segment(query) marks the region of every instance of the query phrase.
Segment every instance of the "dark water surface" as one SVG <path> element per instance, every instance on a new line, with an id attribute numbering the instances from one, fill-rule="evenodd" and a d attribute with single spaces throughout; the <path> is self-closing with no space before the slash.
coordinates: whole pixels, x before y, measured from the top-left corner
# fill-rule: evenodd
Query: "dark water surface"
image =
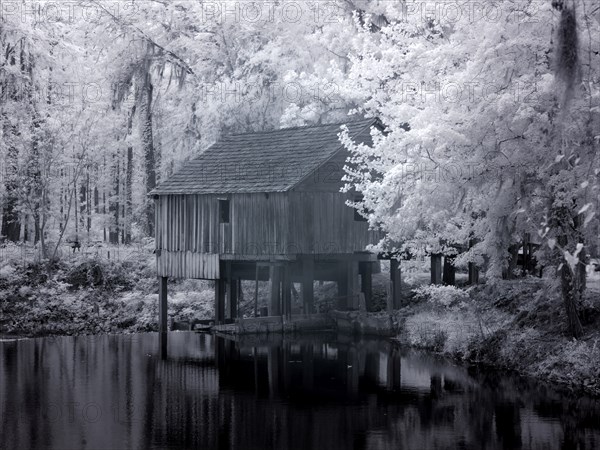
<path id="1" fill-rule="evenodd" d="M 356 341 L 336 336 L 289 339 L 246 339 L 239 343 L 211 336 L 191 333 L 169 333 L 168 355 L 160 354 L 157 333 L 148 334 L 47 338 L 0 342 L 0 449 L 54 448 L 59 449 L 193 448 L 254 449 L 425 449 L 448 448 L 487 449 L 517 449 L 600 448 L 600 402 L 589 398 L 563 396 L 546 387 L 516 377 L 468 370 L 420 353 L 402 350 L 385 341 L 369 340 Z"/>

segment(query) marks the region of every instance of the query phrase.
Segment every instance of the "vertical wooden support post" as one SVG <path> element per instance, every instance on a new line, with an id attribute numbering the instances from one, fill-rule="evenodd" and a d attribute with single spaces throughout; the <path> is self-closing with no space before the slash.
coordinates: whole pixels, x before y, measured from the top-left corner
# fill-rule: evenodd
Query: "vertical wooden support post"
<path id="1" fill-rule="evenodd" d="M 347 264 L 347 299 L 346 304 L 349 309 L 358 309 L 358 291 L 359 293 L 358 283 L 359 265 L 358 261 L 350 260 Z"/>
<path id="2" fill-rule="evenodd" d="M 225 317 L 225 279 L 222 278 L 215 280 L 215 324 L 223 324 Z"/>
<path id="3" fill-rule="evenodd" d="M 372 278 L 373 266 L 370 261 L 367 261 L 360 263 L 361 285 L 361 291 L 364 295 L 366 306 L 367 311 L 373 311 L 372 300 Z"/>
<path id="4" fill-rule="evenodd" d="M 430 259 L 431 257 L 431 284 L 439 285 L 442 281 L 442 263 L 441 265 L 442 259 L 442 255 L 438 253 L 432 253 Z"/>
<path id="5" fill-rule="evenodd" d="M 230 319 L 235 319 L 238 315 L 238 283 L 236 279 L 230 278 L 229 280 L 228 278 L 227 293 L 228 315 Z"/>
<path id="6" fill-rule="evenodd" d="M 468 265 L 468 284 L 472 285 L 473 284 L 478 284 L 479 278 L 479 272 L 477 267 L 475 263 L 469 262 Z"/>
<path id="7" fill-rule="evenodd" d="M 243 295 L 242 283 L 242 279 L 238 279 L 240 278 L 236 279 L 237 289 L 238 306 L 239 308 L 239 303 L 243 302 L 244 298 Z"/>
<path id="8" fill-rule="evenodd" d="M 226 280 L 227 270 L 226 265 L 223 261 L 219 261 L 219 279 L 215 280 L 215 324 L 223 324 L 225 321 L 225 302 Z"/>
<path id="9" fill-rule="evenodd" d="M 280 298 L 281 288 L 280 268 L 275 265 L 270 265 L 270 280 L 271 286 L 269 316 L 277 316 L 281 315 L 281 302 Z"/>
<path id="10" fill-rule="evenodd" d="M 448 285 L 455 286 L 455 268 L 453 263 L 455 256 L 453 255 L 444 255 L 443 274 L 443 284 Z"/>
<path id="11" fill-rule="evenodd" d="M 283 267 L 282 284 L 282 300 L 283 306 L 282 310 L 284 315 L 289 318 L 291 317 L 291 279 L 290 266 L 287 262 Z"/>
<path id="12" fill-rule="evenodd" d="M 167 312 L 168 308 L 167 295 L 167 285 L 168 277 L 161 276 L 163 277 L 159 277 L 159 351 L 161 359 L 166 359 L 167 351 Z"/>
<path id="13" fill-rule="evenodd" d="M 398 309 L 402 306 L 401 289 L 401 272 L 400 261 L 397 259 L 390 259 L 390 273 L 391 289 L 392 305 L 393 309 Z"/>
<path id="14" fill-rule="evenodd" d="M 167 285 L 168 277 L 161 276 L 163 277 L 159 277 L 159 333 L 167 333 L 167 306 L 168 308 L 167 299 Z"/>
<path id="15" fill-rule="evenodd" d="M 305 314 L 310 314 L 314 313 L 314 291 L 313 287 L 314 281 L 314 259 L 312 255 L 306 255 L 302 262 L 302 282 L 301 291 L 304 310 Z"/>

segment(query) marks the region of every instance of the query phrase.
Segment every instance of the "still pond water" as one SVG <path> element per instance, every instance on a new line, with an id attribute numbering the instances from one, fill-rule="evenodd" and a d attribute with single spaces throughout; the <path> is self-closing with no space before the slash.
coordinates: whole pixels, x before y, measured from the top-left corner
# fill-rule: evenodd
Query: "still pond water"
<path id="1" fill-rule="evenodd" d="M 352 339 L 326 335 L 285 340 L 260 338 L 246 339 L 238 343 L 209 335 L 182 332 L 169 334 L 167 353 L 159 351 L 158 334 L 118 335 L 47 338 L 0 342 L 0 449 L 53 448 L 57 449 L 198 448 L 247 449 L 428 449 L 445 448 L 486 449 L 517 449 L 600 448 L 600 401 L 582 397 L 565 397 L 546 387 L 512 376 L 486 371 L 471 371 L 425 354 L 398 348 L 385 341 Z"/>

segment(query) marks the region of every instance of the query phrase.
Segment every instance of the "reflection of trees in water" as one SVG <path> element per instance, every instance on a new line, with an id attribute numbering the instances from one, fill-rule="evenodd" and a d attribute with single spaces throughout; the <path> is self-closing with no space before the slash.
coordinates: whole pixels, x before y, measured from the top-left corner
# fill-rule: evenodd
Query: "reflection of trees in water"
<path id="1" fill-rule="evenodd" d="M 180 332 L 169 337 L 169 354 L 165 361 L 156 356 L 156 335 L 145 335 L 136 340 L 115 336 L 111 337 L 24 341 L 0 347 L 0 442 L 8 448 L 33 448 L 41 446 L 80 448 L 85 442 L 94 447 L 147 447 L 168 445 L 201 448 L 364 448 L 494 448 L 566 447 L 592 448 L 593 440 L 600 441 L 600 404 L 592 399 L 568 399 L 545 387 L 528 383 L 521 378 L 484 371 L 467 371 L 431 357 L 403 350 L 387 342 L 338 340 L 327 343 L 308 339 L 244 342 L 240 343 Z M 102 415 L 95 423 L 81 419 L 82 408 L 90 402 L 102 409 Z M 62 418 L 54 420 L 52 405 L 62 406 Z M 67 403 L 77 405 L 72 419 L 68 416 Z"/>

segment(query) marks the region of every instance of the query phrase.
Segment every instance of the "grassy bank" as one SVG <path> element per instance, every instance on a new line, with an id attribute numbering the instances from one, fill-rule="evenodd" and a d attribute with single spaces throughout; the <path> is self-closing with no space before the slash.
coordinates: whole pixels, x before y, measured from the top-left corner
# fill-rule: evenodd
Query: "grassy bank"
<path id="1" fill-rule="evenodd" d="M 137 259 L 126 261 L 116 261 L 82 255 L 51 265 L 27 262 L 4 262 L 0 269 L 0 334 L 7 335 L 32 336 L 62 335 L 152 331 L 157 330 L 158 305 L 157 282 L 151 255 L 146 259 Z M 182 321 L 213 317 L 213 295 L 212 286 L 209 281 L 185 280 L 170 285 L 169 309 L 171 320 Z"/>
<path id="2" fill-rule="evenodd" d="M 0 262 L 0 336 L 18 336 L 35 337 L 42 336 L 154 331 L 158 331 L 158 287 L 153 254 L 147 251 L 125 261 L 114 260 L 82 254 L 71 255 L 55 264 L 39 263 L 14 258 Z M 168 288 L 168 316 L 170 322 L 192 322 L 196 320 L 212 319 L 214 315 L 214 283 L 210 281 L 194 280 L 170 280 Z M 315 305 L 319 311 L 327 311 L 335 305 L 336 288 L 334 283 L 316 283 L 315 294 L 318 299 Z M 240 313 L 247 318 L 254 313 L 255 282 L 243 281 L 240 302 Z M 269 296 L 269 282 L 260 281 L 258 288 L 259 308 L 266 307 Z M 294 292 L 293 297 L 296 303 L 300 304 L 298 292 Z"/>
<path id="3" fill-rule="evenodd" d="M 591 274 L 589 286 L 585 299 L 580 306 L 586 336 L 578 341 L 569 337 L 559 289 L 548 280 L 530 278 L 512 281 L 504 281 L 463 290 L 442 286 L 416 289 L 416 294 L 407 306 L 398 312 L 397 318 L 401 332 L 398 338 L 404 344 L 427 349 L 463 361 L 516 371 L 562 387 L 600 396 L 600 297 L 598 286 L 597 274 Z"/>

